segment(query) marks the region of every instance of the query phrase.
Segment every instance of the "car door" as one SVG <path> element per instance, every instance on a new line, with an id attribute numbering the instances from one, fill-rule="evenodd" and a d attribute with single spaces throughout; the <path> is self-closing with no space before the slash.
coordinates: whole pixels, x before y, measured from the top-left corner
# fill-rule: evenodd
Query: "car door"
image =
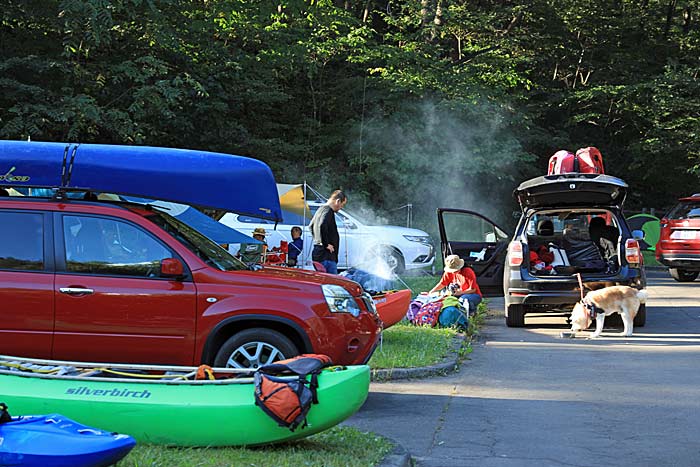
<path id="1" fill-rule="evenodd" d="M 31 211 L 4 209 L 0 211 L 0 292 L 0 354 L 50 359 L 54 321 L 54 304 L 53 287 L 54 279 L 50 222 L 49 214 L 39 211 Z"/>
<path id="2" fill-rule="evenodd" d="M 477 276 L 477 281 L 484 296 L 501 296 L 503 292 L 503 268 L 510 236 L 493 222 L 476 212 L 458 209 L 438 208 L 438 220 L 443 258 L 452 254 L 458 255 L 464 260 L 466 265 L 472 268 Z"/>
<path id="3" fill-rule="evenodd" d="M 64 213 L 55 215 L 55 234 L 56 264 L 55 297 L 56 321 L 54 337 L 53 356 L 58 359 L 121 362 L 193 364 L 196 315 L 196 289 L 191 279 L 178 280 L 160 277 L 160 260 L 177 256 L 170 248 L 141 226 L 114 217 Z"/>

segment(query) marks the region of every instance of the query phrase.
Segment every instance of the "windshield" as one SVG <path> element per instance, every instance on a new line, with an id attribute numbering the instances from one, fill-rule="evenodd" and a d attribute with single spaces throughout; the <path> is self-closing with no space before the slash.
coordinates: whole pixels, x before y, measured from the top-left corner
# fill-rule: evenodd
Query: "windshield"
<path id="1" fill-rule="evenodd" d="M 163 229 L 176 239 L 210 266 L 223 271 L 242 270 L 248 269 L 246 265 L 220 246 L 188 225 L 167 214 L 156 210 L 148 219 Z"/>
<path id="2" fill-rule="evenodd" d="M 667 216 L 669 219 L 678 220 L 687 219 L 700 218 L 700 201 L 685 201 L 681 202 L 673 208 Z"/>
<path id="3" fill-rule="evenodd" d="M 372 225 L 360 216 L 356 215 L 354 212 L 350 212 L 344 208 L 340 211 L 335 213 L 336 221 L 338 227 L 342 227 L 345 222 L 358 223 L 362 225 Z M 309 204 L 310 211 L 313 216 L 320 207 L 324 205 L 323 203 L 315 205 L 313 204 Z M 305 225 L 311 220 L 308 219 Z"/>

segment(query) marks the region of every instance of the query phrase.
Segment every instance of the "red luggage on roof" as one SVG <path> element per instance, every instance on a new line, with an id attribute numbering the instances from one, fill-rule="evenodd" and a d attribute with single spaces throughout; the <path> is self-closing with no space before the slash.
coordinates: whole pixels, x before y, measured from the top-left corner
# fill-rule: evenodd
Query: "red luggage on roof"
<path id="1" fill-rule="evenodd" d="M 575 154 L 569 152 L 565 150 L 561 150 L 557 152 L 550 158 L 548 166 L 548 175 L 567 173 L 589 173 L 604 174 L 604 169 L 602 156 L 599 150 L 594 147 L 580 148 Z"/>

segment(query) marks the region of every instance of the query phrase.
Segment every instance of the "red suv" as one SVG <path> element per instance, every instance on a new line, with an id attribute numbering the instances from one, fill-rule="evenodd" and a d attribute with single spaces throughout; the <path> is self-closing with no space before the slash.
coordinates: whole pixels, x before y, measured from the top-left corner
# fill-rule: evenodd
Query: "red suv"
<path id="1" fill-rule="evenodd" d="M 665 215 L 661 221 L 660 239 L 656 246 L 656 257 L 659 262 L 668 267 L 671 275 L 678 282 L 693 282 L 700 273 L 700 192 L 689 197 L 683 198 Z"/>
<path id="2" fill-rule="evenodd" d="M 204 363 L 220 366 L 253 367 L 303 352 L 323 353 L 339 364 L 359 364 L 368 361 L 377 343 L 382 328 L 371 298 L 355 283 L 333 275 L 271 267 L 251 270 L 209 239 L 168 214 L 142 205 L 119 202 L 20 197 L 0 197 L 0 317 L 0 354 L 70 360 L 190 365 Z"/>

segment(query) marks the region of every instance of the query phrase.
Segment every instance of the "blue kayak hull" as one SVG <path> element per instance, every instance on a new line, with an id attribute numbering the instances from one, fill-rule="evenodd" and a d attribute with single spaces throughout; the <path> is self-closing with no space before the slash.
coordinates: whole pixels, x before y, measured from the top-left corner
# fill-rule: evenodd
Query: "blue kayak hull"
<path id="1" fill-rule="evenodd" d="M 14 417 L 12 421 L 0 425 L 0 467 L 18 466 L 27 467 L 106 467 L 114 464 L 128 454 L 135 444 L 135 440 L 130 436 L 105 432 L 76 422 L 57 414 L 41 416 Z"/>
<path id="2" fill-rule="evenodd" d="M 156 147 L 16 141 L 0 141 L 0 186 L 19 188 L 62 188 L 68 191 L 87 191 L 128 195 L 224 210 L 275 221 L 282 220 L 279 198 L 273 174 L 269 166 L 261 161 L 241 156 L 203 151 Z"/>

